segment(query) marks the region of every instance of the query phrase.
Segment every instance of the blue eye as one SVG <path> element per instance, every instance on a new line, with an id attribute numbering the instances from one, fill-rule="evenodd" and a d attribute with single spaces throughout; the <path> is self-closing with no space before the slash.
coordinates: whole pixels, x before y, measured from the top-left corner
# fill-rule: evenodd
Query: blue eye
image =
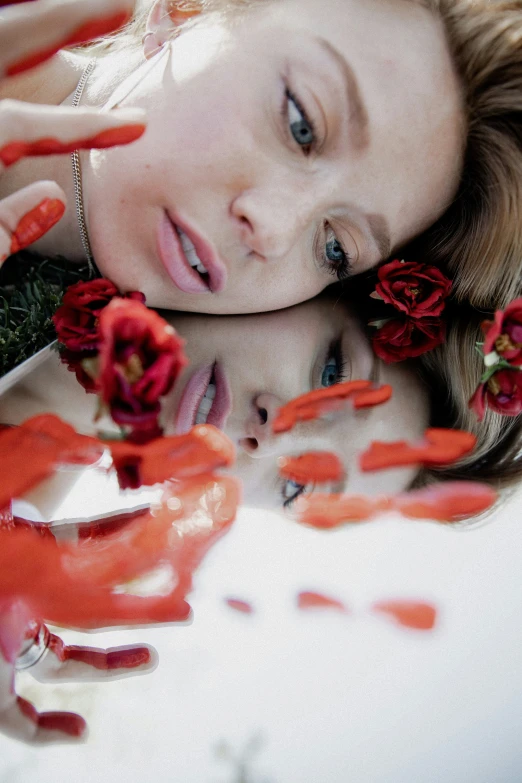
<path id="1" fill-rule="evenodd" d="M 345 375 L 346 363 L 342 351 L 342 344 L 341 339 L 337 339 L 330 347 L 328 353 L 321 377 L 321 386 L 325 387 L 329 387 L 345 380 Z"/>
<path id="2" fill-rule="evenodd" d="M 287 116 L 290 130 L 293 137 L 297 144 L 302 147 L 305 154 L 308 154 L 316 141 L 316 136 L 313 124 L 308 118 L 305 111 L 289 90 L 286 91 L 287 105 Z"/>
<path id="3" fill-rule="evenodd" d="M 343 248 L 339 241 L 335 238 L 326 243 L 326 248 L 325 252 L 327 258 L 335 264 L 342 264 L 346 262 L 347 258 Z"/>
<path id="4" fill-rule="evenodd" d="M 321 385 L 324 387 L 329 387 L 337 383 L 339 378 L 339 372 L 336 358 L 332 358 L 324 368 L 321 379 Z"/>
<path id="5" fill-rule="evenodd" d="M 306 490 L 306 486 L 290 480 L 285 480 L 283 483 L 281 492 L 283 500 L 283 507 L 286 508 L 290 507 L 301 494 Z"/>

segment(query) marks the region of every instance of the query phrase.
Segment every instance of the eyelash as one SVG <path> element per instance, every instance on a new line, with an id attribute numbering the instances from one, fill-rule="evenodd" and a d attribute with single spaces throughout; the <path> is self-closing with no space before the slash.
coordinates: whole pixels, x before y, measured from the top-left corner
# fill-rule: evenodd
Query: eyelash
<path id="1" fill-rule="evenodd" d="M 347 252 L 331 227 L 329 223 L 325 222 L 325 240 L 323 244 L 323 249 L 318 254 L 320 265 L 328 271 L 331 275 L 337 277 L 338 282 L 343 282 L 352 276 L 353 272 L 353 258 Z M 343 254 L 343 258 L 338 261 L 334 261 L 327 256 L 326 249 L 327 244 L 326 239 L 327 230 L 330 229 Z"/>
<path id="2" fill-rule="evenodd" d="M 301 145 L 295 138 L 290 129 L 290 134 L 293 140 L 303 154 L 307 157 L 317 148 L 317 136 L 314 122 L 310 118 L 304 107 L 290 87 L 286 84 L 282 109 L 283 120 L 288 129 L 289 127 L 289 103 L 292 102 L 304 121 L 309 127 L 313 138 L 311 143 L 307 145 Z M 346 251 L 342 244 L 329 224 L 325 222 L 324 226 L 332 231 L 334 237 L 340 248 L 343 255 L 342 259 L 338 261 L 333 261 L 327 256 L 326 245 L 329 244 L 325 242 L 322 250 L 316 249 L 316 255 L 319 260 L 320 265 L 327 270 L 329 274 L 337 277 L 338 281 L 342 282 L 350 277 L 353 271 L 352 258 Z"/>
<path id="3" fill-rule="evenodd" d="M 342 351 L 342 340 L 339 338 L 330 344 L 323 368 L 328 366 L 328 363 L 331 358 L 334 358 L 337 364 L 337 373 L 338 379 L 335 383 L 340 383 L 346 380 L 346 367 L 347 363 Z M 285 489 L 289 480 L 280 480 L 280 490 L 283 501 L 283 508 L 287 509 L 291 507 L 298 497 L 306 491 L 308 485 L 299 485 L 295 482 L 296 490 L 294 494 L 290 497 L 285 499 L 284 495 Z"/>
<path id="4" fill-rule="evenodd" d="M 291 497 L 284 499 L 284 494 L 285 488 L 288 482 L 287 480 L 283 480 L 281 484 L 281 495 L 283 499 L 283 508 L 286 509 L 290 508 L 295 502 L 299 496 L 303 494 L 307 488 L 308 485 L 298 485 L 297 483 L 293 482 L 296 486 L 296 491 Z"/>

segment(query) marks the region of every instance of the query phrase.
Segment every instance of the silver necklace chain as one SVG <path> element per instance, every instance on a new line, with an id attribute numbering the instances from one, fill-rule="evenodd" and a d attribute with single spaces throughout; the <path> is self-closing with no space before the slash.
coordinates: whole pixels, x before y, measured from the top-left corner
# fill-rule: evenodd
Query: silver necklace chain
<path id="1" fill-rule="evenodd" d="M 83 248 L 87 258 L 90 273 L 94 276 L 95 270 L 95 266 L 86 224 L 83 197 L 81 165 L 79 151 L 75 150 L 71 155 L 75 196 L 77 216 L 81 239 Z M 72 107 L 78 107 L 79 106 L 86 84 L 96 64 L 96 59 L 92 59 L 84 69 L 73 98 Z"/>

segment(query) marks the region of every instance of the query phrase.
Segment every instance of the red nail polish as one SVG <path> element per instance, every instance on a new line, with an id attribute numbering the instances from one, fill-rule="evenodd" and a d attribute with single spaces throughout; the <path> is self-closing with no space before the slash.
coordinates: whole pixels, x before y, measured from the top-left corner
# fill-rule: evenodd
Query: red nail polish
<path id="1" fill-rule="evenodd" d="M 59 731 L 73 737 L 81 737 L 84 733 L 87 727 L 86 721 L 80 716 L 74 713 L 60 712 L 48 712 L 39 715 L 38 722 L 39 727 L 46 730 Z"/>
<path id="2" fill-rule="evenodd" d="M 21 220 L 13 233 L 12 238 L 10 253 L 13 254 L 27 247 L 41 237 L 59 221 L 65 212 L 65 205 L 58 199 L 48 199 L 43 201 L 36 207 L 24 216 Z"/>
<path id="3" fill-rule="evenodd" d="M 85 720 L 80 716 L 74 713 L 60 712 L 48 712 L 40 714 L 32 704 L 21 697 L 17 697 L 17 703 L 19 708 L 23 715 L 44 730 L 59 731 L 73 737 L 80 737 L 85 732 L 86 726 Z"/>
<path id="4" fill-rule="evenodd" d="M 39 139 L 32 142 L 10 142 L 0 149 L 0 160 L 4 166 L 8 167 L 14 164 L 24 157 L 71 153 L 79 149 L 104 148 L 131 143 L 141 137 L 146 129 L 146 125 L 139 123 L 106 130 L 86 139 L 77 139 L 66 142 L 62 142 L 52 137 Z"/>
<path id="5" fill-rule="evenodd" d="M 113 670 L 125 668 L 133 668 L 151 662 L 151 655 L 148 647 L 139 647 L 121 650 L 105 651 L 81 647 L 73 645 L 67 647 L 60 638 L 52 634 L 49 643 L 49 648 L 57 657 L 61 661 L 72 660 L 84 663 L 98 670 Z"/>
<path id="6" fill-rule="evenodd" d="M 52 46 L 23 58 L 10 66 L 6 70 L 6 76 L 13 76 L 35 67 L 49 59 L 61 49 L 81 44 L 116 31 L 130 20 L 131 16 L 128 12 L 121 11 L 110 16 L 87 22 L 78 27 L 68 38 Z"/>
<path id="7" fill-rule="evenodd" d="M 26 150 L 28 145 L 24 142 L 10 142 L 0 149 L 0 160 L 4 166 L 8 167 L 8 166 L 12 165 L 26 155 Z"/>
<path id="8" fill-rule="evenodd" d="M 131 143 L 142 136 L 146 128 L 144 124 L 139 123 L 105 130 L 95 136 L 81 142 L 81 148 L 104 148 L 119 145 L 123 145 Z"/>

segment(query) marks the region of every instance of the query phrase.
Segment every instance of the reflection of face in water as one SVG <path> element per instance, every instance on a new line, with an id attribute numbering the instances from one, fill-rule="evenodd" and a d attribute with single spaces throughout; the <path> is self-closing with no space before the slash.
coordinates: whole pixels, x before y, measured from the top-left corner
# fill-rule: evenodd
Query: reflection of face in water
<path id="1" fill-rule="evenodd" d="M 376 475 L 360 473 L 356 456 L 374 440 L 417 439 L 428 424 L 428 402 L 413 374 L 402 365 L 385 365 L 375 358 L 369 343 L 357 321 L 342 304 L 327 300 L 316 300 L 288 310 L 259 316 L 227 317 L 177 315 L 169 319 L 187 342 L 186 349 L 190 364 L 179 380 L 166 406 L 166 434 L 186 431 L 196 423 L 208 422 L 223 429 L 237 447 L 237 464 L 234 471 L 243 480 L 245 503 L 263 506 L 289 506 L 304 489 L 298 485 L 278 478 L 277 460 L 280 456 L 320 450 L 334 451 L 342 458 L 347 475 L 343 485 L 329 489 L 373 494 L 395 492 L 406 488 L 416 472 L 411 469 L 389 470 Z M 299 424 L 289 433 L 272 435 L 271 424 L 278 408 L 301 393 L 351 379 L 371 379 L 393 385 L 393 399 L 384 406 L 357 411 L 348 403 L 344 409 L 319 420 Z"/>

